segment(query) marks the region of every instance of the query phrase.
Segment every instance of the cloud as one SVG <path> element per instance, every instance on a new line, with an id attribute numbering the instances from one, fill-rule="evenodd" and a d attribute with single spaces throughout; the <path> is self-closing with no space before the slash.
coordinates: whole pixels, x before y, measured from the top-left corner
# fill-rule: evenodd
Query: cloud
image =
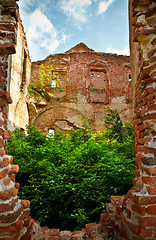
<path id="1" fill-rule="evenodd" d="M 105 52 L 106 53 L 112 53 L 120 55 L 128 55 L 129 57 L 130 53 L 129 48 L 127 47 L 122 50 L 113 49 L 110 47 L 108 47 Z"/>
<path id="2" fill-rule="evenodd" d="M 76 23 L 85 23 L 87 20 L 87 10 L 90 5 L 91 5 L 92 1 L 90 0 L 60 0 L 60 6 L 64 13 L 69 17 L 73 18 Z"/>
<path id="3" fill-rule="evenodd" d="M 28 15 L 27 16 L 27 28 L 26 35 L 31 56 L 32 60 L 37 60 L 33 57 L 37 54 L 41 60 L 42 57 L 44 52 L 45 56 L 55 51 L 60 44 L 65 42 L 68 36 L 64 34 L 57 31 L 57 30 L 47 17 L 39 10 L 41 9 L 36 9 L 36 10 Z"/>
<path id="4" fill-rule="evenodd" d="M 98 9 L 98 13 L 101 14 L 105 12 L 106 12 L 106 11 L 108 8 L 115 0 L 108 0 L 106 1 L 107 0 L 100 2 L 99 5 Z"/>

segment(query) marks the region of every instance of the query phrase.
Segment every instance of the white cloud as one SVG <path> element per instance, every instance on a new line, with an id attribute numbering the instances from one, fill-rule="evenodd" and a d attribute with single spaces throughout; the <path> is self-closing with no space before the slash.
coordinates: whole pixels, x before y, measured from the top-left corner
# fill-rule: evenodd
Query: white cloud
<path id="1" fill-rule="evenodd" d="M 27 24 L 26 35 L 32 60 L 36 60 L 34 57 L 38 51 L 38 56 L 40 53 L 40 60 L 43 56 L 43 53 L 45 53 L 45 56 L 55 51 L 59 45 L 61 43 L 65 42 L 67 38 L 67 35 L 58 32 L 57 30 L 47 17 L 39 10 L 41 9 L 36 9 L 35 11 L 28 15 L 27 16 Z"/>
<path id="2" fill-rule="evenodd" d="M 115 0 L 107 0 L 103 1 L 99 3 L 98 12 L 100 14 L 104 13 L 108 8 Z"/>
<path id="3" fill-rule="evenodd" d="M 130 53 L 129 48 L 128 47 L 123 49 L 123 50 L 112 49 L 111 47 L 108 47 L 105 52 L 106 53 L 112 53 L 120 55 L 128 55 L 129 57 Z"/>
<path id="4" fill-rule="evenodd" d="M 87 10 L 90 5 L 91 5 L 92 1 L 90 0 L 60 0 L 60 6 L 61 8 L 67 16 L 73 18 L 76 22 L 77 23 L 85 23 L 87 20 Z"/>

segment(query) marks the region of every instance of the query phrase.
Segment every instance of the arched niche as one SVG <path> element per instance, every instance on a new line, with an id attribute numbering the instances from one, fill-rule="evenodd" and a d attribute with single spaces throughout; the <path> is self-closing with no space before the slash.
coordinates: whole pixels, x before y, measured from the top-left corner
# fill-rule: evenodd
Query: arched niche
<path id="1" fill-rule="evenodd" d="M 89 78 L 88 92 L 89 96 L 88 97 L 88 101 L 94 103 L 99 103 L 108 104 L 109 102 L 109 74 L 108 69 L 107 62 L 98 60 L 95 60 L 91 62 L 90 63 L 88 66 L 88 80 Z"/>

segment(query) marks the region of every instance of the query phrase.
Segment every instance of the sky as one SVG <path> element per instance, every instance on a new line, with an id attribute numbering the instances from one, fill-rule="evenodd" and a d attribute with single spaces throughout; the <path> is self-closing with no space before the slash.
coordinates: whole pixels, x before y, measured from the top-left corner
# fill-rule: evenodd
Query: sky
<path id="1" fill-rule="evenodd" d="M 44 0 L 19 0 L 18 4 L 20 13 L 27 39 L 30 56 L 32 61 L 42 60 L 51 54 L 62 53 L 68 50 L 81 42 L 85 43 L 90 48 L 97 52 L 114 53 L 121 55 L 129 55 L 129 40 L 128 17 L 128 0 Z"/>

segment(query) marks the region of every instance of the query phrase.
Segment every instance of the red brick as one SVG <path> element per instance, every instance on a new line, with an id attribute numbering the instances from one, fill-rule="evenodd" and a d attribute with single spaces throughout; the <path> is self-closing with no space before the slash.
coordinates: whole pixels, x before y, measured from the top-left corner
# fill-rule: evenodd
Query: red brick
<path id="1" fill-rule="evenodd" d="M 3 148 L 5 146 L 4 141 L 4 140 L 0 138 L 0 148 Z"/>
<path id="2" fill-rule="evenodd" d="M 133 121 L 133 125 L 137 125 L 142 124 L 142 123 L 141 119 L 138 119 Z"/>
<path id="3" fill-rule="evenodd" d="M 139 225 L 142 227 L 152 226 L 156 226 L 156 217 L 138 217 Z"/>
<path id="4" fill-rule="evenodd" d="M 18 217 L 19 217 L 21 213 L 23 208 L 22 209 L 22 204 L 16 211 L 12 213 L 8 213 L 7 215 L 1 215 L 1 223 L 10 223 L 15 222 Z"/>
<path id="5" fill-rule="evenodd" d="M 144 136 L 144 132 L 141 132 L 140 134 L 140 138 L 143 138 Z"/>
<path id="6" fill-rule="evenodd" d="M 148 113 L 150 114 L 146 114 L 145 119 L 147 120 L 154 119 L 155 121 L 156 117 L 156 113 Z"/>
<path id="7" fill-rule="evenodd" d="M 5 139 L 11 138 L 10 137 L 10 132 L 6 131 L 4 131 L 4 136 L 3 134 L 4 138 Z"/>
<path id="8" fill-rule="evenodd" d="M 139 125 L 137 126 L 137 130 L 141 132 L 142 131 L 145 129 L 144 124 Z"/>
<path id="9" fill-rule="evenodd" d="M 136 190 L 132 189 L 130 189 L 127 194 L 128 199 L 129 198 L 135 203 L 139 205 L 144 205 L 155 204 L 156 200 L 156 196 L 148 196 L 144 195 L 140 196 L 135 194 L 137 194 Z"/>
<path id="10" fill-rule="evenodd" d="M 132 211 L 134 211 L 140 214 L 141 215 L 145 215 L 146 211 L 146 208 L 135 204 L 132 204 Z"/>
<path id="11" fill-rule="evenodd" d="M 21 200 L 21 204 L 22 204 L 24 209 L 31 207 L 30 206 L 30 201 L 26 200 Z"/>
<path id="12" fill-rule="evenodd" d="M 11 171 L 10 169 L 9 174 L 12 173 L 17 173 L 19 170 L 19 166 L 17 165 L 12 165 L 11 167 Z"/>
<path id="13" fill-rule="evenodd" d="M 2 169 L 4 170 L 0 171 L 0 179 L 4 178 L 8 173 L 9 169 Z"/>
<path id="14" fill-rule="evenodd" d="M 138 143 L 143 144 L 145 144 L 149 142 L 152 138 L 151 137 L 147 137 L 145 138 L 140 138 L 138 139 Z"/>
<path id="15" fill-rule="evenodd" d="M 156 71 L 155 71 L 151 73 L 150 76 L 151 78 L 155 78 L 156 76 Z M 152 93 L 153 93 L 153 92 L 152 91 Z"/>
<path id="16" fill-rule="evenodd" d="M 147 174 L 152 176 L 156 176 L 156 168 L 154 167 L 147 167 L 149 168 L 145 167 L 142 167 L 142 170 L 146 172 Z"/>
<path id="17" fill-rule="evenodd" d="M 0 30 L 11 31 L 13 31 L 14 33 L 15 29 L 15 24 L 11 23 L 0 23 Z"/>
<path id="18" fill-rule="evenodd" d="M 15 174 L 10 174 L 12 175 L 8 175 L 10 176 L 10 180 L 14 182 L 15 182 Z"/>
<path id="19" fill-rule="evenodd" d="M 12 201 L 6 204 L 0 204 L 0 212 L 4 212 L 11 211 L 14 209 L 15 205 L 15 200 L 13 199 Z"/>
<path id="20" fill-rule="evenodd" d="M 20 184 L 16 182 L 15 184 L 15 188 L 19 190 L 20 186 Z"/>
<path id="21" fill-rule="evenodd" d="M 149 194 L 152 195 L 156 195 L 156 185 L 154 186 L 149 186 L 147 189 Z"/>
<path id="22" fill-rule="evenodd" d="M 134 175 L 135 173 L 135 175 L 137 179 L 140 175 L 140 170 L 135 170 Z"/>
<path id="23" fill-rule="evenodd" d="M 4 185 L 8 185 L 10 182 L 10 177 L 8 177 L 4 179 L 3 180 Z"/>
<path id="24" fill-rule="evenodd" d="M 152 125 L 151 123 L 146 122 L 144 123 L 145 129 L 150 129 Z"/>
<path id="25" fill-rule="evenodd" d="M 13 161 L 13 157 L 11 157 L 10 162 L 12 165 Z"/>
<path id="26" fill-rule="evenodd" d="M 12 188 L 12 189 L 4 191 L 1 191 L 0 194 L 0 199 L 2 200 L 6 200 L 11 198 L 12 197 L 16 196 L 18 192 L 19 191 L 15 188 Z"/>
<path id="27" fill-rule="evenodd" d="M 155 182 L 155 178 L 154 177 L 144 176 L 142 178 L 142 182 L 146 184 L 153 184 Z"/>
<path id="28" fill-rule="evenodd" d="M 0 120 L 0 127 L 3 127 L 4 123 L 4 121 Z"/>
<path id="29" fill-rule="evenodd" d="M 148 87 L 147 90 L 149 93 L 150 94 L 151 94 L 155 92 L 153 87 Z"/>
<path id="30" fill-rule="evenodd" d="M 22 224 L 20 217 L 19 220 L 16 222 L 6 227 L 7 226 L 0 226 L 0 236 L 2 233 L 5 237 L 6 233 L 8 236 L 8 233 L 12 236 L 17 233 L 18 236 L 18 230 L 19 232 L 22 228 L 23 226 L 23 222 Z M 14 238 L 12 239 L 14 240 Z"/>
<path id="31" fill-rule="evenodd" d="M 156 216 L 156 205 L 150 205 L 152 206 L 148 206 L 146 210 L 148 214 L 155 214 Z"/>
<path id="32" fill-rule="evenodd" d="M 141 151 L 147 154 L 148 153 L 153 153 L 156 157 L 156 148 L 147 146 L 138 146 L 138 151 Z"/>
<path id="33" fill-rule="evenodd" d="M 9 158 L 7 158 L 3 159 L 0 163 L 0 168 L 4 168 L 4 167 L 8 166 L 9 162 Z"/>

